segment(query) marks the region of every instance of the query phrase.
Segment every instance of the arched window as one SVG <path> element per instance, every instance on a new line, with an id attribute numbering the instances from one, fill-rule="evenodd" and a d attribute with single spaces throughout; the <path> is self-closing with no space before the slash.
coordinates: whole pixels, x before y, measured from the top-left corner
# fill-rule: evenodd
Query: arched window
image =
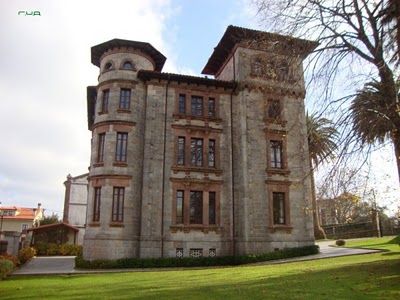
<path id="1" fill-rule="evenodd" d="M 112 61 L 111 63 L 110 61 L 106 63 L 104 67 L 104 70 L 102 71 L 108 71 L 113 69 L 113 66 Z"/>
<path id="2" fill-rule="evenodd" d="M 134 66 L 132 62 L 128 61 L 125 61 L 122 65 L 122 69 L 127 70 L 134 70 Z"/>

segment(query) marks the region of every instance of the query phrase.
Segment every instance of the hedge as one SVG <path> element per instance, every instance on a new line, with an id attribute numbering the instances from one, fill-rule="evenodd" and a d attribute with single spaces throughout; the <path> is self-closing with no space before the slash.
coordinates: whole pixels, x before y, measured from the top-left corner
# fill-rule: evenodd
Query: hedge
<path id="1" fill-rule="evenodd" d="M 37 242 L 34 246 L 37 252 L 37 255 L 42 256 L 52 256 L 56 255 L 67 256 L 76 256 L 81 255 L 82 251 L 82 246 L 78 245 L 66 244 L 60 244 L 60 245 L 53 243 Z"/>
<path id="2" fill-rule="evenodd" d="M 296 248 L 286 248 L 282 250 L 275 251 L 262 254 L 233 256 L 207 257 L 191 258 L 193 257 L 173 258 L 148 258 L 144 259 L 136 258 L 126 258 L 114 260 L 95 260 L 91 261 L 85 260 L 81 256 L 77 256 L 75 260 L 77 268 L 90 269 L 107 269 L 140 268 L 151 268 L 174 267 L 192 267 L 215 266 L 220 266 L 237 265 L 282 259 L 303 256 L 319 253 L 319 245 L 313 245 Z"/>

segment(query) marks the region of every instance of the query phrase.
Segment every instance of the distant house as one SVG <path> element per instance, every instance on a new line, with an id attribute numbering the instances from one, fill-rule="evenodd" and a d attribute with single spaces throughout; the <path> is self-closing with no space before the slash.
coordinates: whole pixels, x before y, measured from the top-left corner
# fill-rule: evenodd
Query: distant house
<path id="1" fill-rule="evenodd" d="M 15 254 L 17 253 L 21 243 L 25 240 L 28 228 L 39 226 L 40 222 L 43 218 L 43 210 L 39 202 L 37 208 L 32 208 L 13 206 L 0 206 L 0 240 L 4 240 L 8 241 L 8 247 L 7 252 L 11 254 Z"/>
<path id="2" fill-rule="evenodd" d="M 335 201 L 332 199 L 317 199 L 317 207 L 319 214 L 320 222 L 321 226 L 327 225 L 338 224 L 337 218 L 336 216 Z"/>
<path id="3" fill-rule="evenodd" d="M 65 188 L 64 213 L 63 211 L 63 223 L 68 224 L 79 230 L 76 237 L 76 244 L 82 245 L 85 232 L 86 222 L 87 197 L 88 181 L 88 173 L 73 177 L 70 175 L 67 176 L 67 180 L 64 182 Z"/>

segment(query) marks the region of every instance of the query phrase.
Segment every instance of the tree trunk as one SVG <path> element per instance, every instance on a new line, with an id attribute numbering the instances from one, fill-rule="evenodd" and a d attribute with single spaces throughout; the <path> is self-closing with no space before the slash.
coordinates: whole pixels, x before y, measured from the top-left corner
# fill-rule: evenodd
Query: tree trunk
<path id="1" fill-rule="evenodd" d="M 315 239 L 326 239 L 326 235 L 323 229 L 320 224 L 319 214 L 316 201 L 316 195 L 315 186 L 314 173 L 313 168 L 311 162 L 310 163 L 310 169 L 311 183 L 312 201 L 313 215 L 314 233 Z"/>
<path id="2" fill-rule="evenodd" d="M 395 132 L 392 132 L 392 140 L 394 147 L 396 160 L 398 172 L 398 176 L 399 182 L 400 184 L 400 133 L 398 130 L 400 130 L 400 129 L 399 129 Z"/>

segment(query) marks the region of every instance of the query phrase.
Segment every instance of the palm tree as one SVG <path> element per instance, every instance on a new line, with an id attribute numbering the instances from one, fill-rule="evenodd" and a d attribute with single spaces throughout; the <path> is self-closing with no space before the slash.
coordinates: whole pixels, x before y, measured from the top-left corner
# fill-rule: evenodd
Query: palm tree
<path id="1" fill-rule="evenodd" d="M 366 84 L 362 90 L 359 90 L 350 107 L 350 111 L 353 119 L 353 129 L 362 144 L 367 144 L 382 143 L 386 140 L 390 139 L 394 145 L 396 160 L 398 169 L 399 181 L 400 179 L 400 105 L 398 100 L 398 96 L 393 99 L 387 91 L 387 87 L 381 82 L 374 81 Z M 400 82 L 398 82 L 396 88 L 396 94 L 399 94 L 399 86 Z"/>
<path id="2" fill-rule="evenodd" d="M 311 177 L 312 200 L 314 224 L 314 234 L 317 239 L 326 238 L 325 232 L 324 231 L 320 224 L 318 211 L 316 201 L 316 197 L 314 173 L 314 169 L 318 167 L 319 164 L 332 157 L 337 147 L 337 145 L 334 140 L 337 139 L 338 133 L 331 121 L 325 118 L 319 117 L 314 114 L 310 116 L 307 112 L 306 121 L 309 150 Z"/>

